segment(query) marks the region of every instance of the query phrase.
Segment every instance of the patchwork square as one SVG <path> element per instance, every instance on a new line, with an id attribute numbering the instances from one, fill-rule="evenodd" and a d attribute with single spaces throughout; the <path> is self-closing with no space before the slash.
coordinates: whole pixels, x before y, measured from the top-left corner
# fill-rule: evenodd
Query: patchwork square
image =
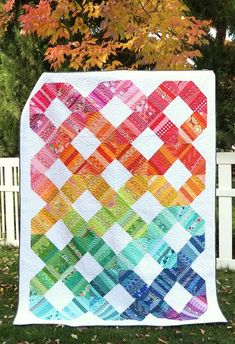
<path id="1" fill-rule="evenodd" d="M 74 295 L 70 289 L 68 288 L 59 280 L 56 284 L 55 284 L 46 292 L 44 296 L 52 306 L 56 309 L 60 311 L 69 303 L 71 302 L 71 301 L 74 297 Z"/>
<path id="2" fill-rule="evenodd" d="M 118 191 L 132 176 L 132 174 L 116 159 L 112 161 L 102 173 L 101 175 L 110 186 L 111 187 L 116 191 Z"/>
<path id="3" fill-rule="evenodd" d="M 55 225 L 51 228 L 49 230 L 46 234 L 47 238 L 60 250 L 61 250 L 70 242 L 73 237 L 72 233 L 69 230 L 66 226 L 62 221 L 63 220 L 59 220 L 59 221 L 55 223 Z"/>
<path id="4" fill-rule="evenodd" d="M 119 284 L 117 284 L 114 288 L 105 295 L 105 298 L 114 308 L 116 310 L 120 313 L 121 313 L 125 310 L 134 302 L 134 298 L 127 292 L 125 288 L 124 288 Z M 122 299 L 122 302 L 120 302 L 120 299 Z"/>
<path id="5" fill-rule="evenodd" d="M 101 113 L 112 125 L 116 128 L 123 122 L 127 119 L 132 112 L 132 111 L 121 99 L 116 96 L 115 96 L 102 108 Z"/>
<path id="6" fill-rule="evenodd" d="M 132 144 L 145 158 L 149 160 L 158 149 L 163 145 L 163 141 L 148 127 L 132 142 Z M 145 143 L 147 142 L 148 144 Z"/>
<path id="7" fill-rule="evenodd" d="M 156 198 L 148 191 L 147 191 L 132 205 L 132 209 L 147 223 L 150 223 L 163 208 L 162 206 Z"/>
<path id="8" fill-rule="evenodd" d="M 192 295 L 180 284 L 177 281 L 175 284 L 170 290 L 167 294 L 164 299 L 172 308 L 176 310 L 176 312 L 180 313 L 191 299 L 192 299 Z M 178 295 L 180 295 L 180 299 L 178 299 Z"/>
<path id="9" fill-rule="evenodd" d="M 102 207 L 102 206 L 98 200 L 87 190 L 73 203 L 73 208 L 80 214 L 85 221 L 89 221 Z"/>
<path id="10" fill-rule="evenodd" d="M 75 266 L 76 270 L 89 282 L 93 280 L 95 277 L 101 273 L 103 269 L 97 261 L 88 253 L 86 253 L 78 262 Z"/>
<path id="11" fill-rule="evenodd" d="M 57 98 L 54 98 L 48 108 L 46 109 L 45 114 L 48 119 L 51 120 L 54 125 L 58 128 L 67 118 L 71 113 L 71 112 L 65 104 L 60 100 L 56 97 Z"/>
<path id="12" fill-rule="evenodd" d="M 72 144 L 74 148 L 76 148 L 79 153 L 86 159 L 97 149 L 100 144 L 100 142 L 97 138 L 89 129 L 85 128 L 74 138 L 74 140 L 70 143 Z"/>

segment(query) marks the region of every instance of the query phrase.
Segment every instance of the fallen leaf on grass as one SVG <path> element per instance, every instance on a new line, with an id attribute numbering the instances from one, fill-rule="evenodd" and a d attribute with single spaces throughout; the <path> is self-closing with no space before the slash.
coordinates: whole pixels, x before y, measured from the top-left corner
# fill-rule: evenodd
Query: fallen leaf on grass
<path id="1" fill-rule="evenodd" d="M 78 336 L 75 334 L 71 334 L 71 337 L 74 339 L 78 339 Z"/>
<path id="2" fill-rule="evenodd" d="M 158 338 L 159 342 L 166 344 L 170 343 L 169 342 L 161 338 Z"/>
<path id="3" fill-rule="evenodd" d="M 206 331 L 204 329 L 200 329 L 201 334 L 204 335 Z"/>

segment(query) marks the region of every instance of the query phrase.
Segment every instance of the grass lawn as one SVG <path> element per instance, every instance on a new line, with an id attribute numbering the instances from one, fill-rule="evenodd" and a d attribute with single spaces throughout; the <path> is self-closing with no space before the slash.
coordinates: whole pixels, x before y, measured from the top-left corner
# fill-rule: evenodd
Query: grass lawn
<path id="1" fill-rule="evenodd" d="M 235 343 L 235 299 L 234 295 L 235 277 L 235 272 L 225 271 L 218 271 L 217 275 L 219 303 L 224 314 L 228 320 L 228 323 L 222 324 L 193 325 L 189 326 L 173 327 L 114 327 L 74 328 L 59 326 L 44 325 L 16 326 L 11 325 L 16 311 L 17 300 L 18 278 L 17 274 L 18 268 L 18 250 L 12 248 L 0 247 L 0 344 L 68 344 L 73 343 L 84 344 L 130 344 L 144 343 L 155 344 L 175 344 L 179 343 L 192 344 L 206 343 L 219 344 L 230 344 Z"/>

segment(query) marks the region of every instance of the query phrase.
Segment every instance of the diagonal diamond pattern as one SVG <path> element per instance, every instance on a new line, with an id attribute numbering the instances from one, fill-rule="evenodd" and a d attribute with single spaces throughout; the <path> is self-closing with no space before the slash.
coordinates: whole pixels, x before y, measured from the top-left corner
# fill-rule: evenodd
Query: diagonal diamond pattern
<path id="1" fill-rule="evenodd" d="M 183 320 L 200 318 L 207 308 L 205 280 L 190 267 L 205 248 L 204 219 L 189 205 L 204 190 L 205 160 L 192 143 L 206 127 L 207 111 L 207 99 L 197 86 L 190 81 L 167 81 L 162 83 L 147 96 L 130 80 L 101 81 L 85 98 L 69 83 L 46 83 L 32 98 L 30 104 L 30 127 L 45 144 L 31 161 L 31 183 L 33 191 L 41 197 L 44 205 L 32 219 L 32 250 L 46 265 L 31 279 L 30 310 L 37 316 L 44 319 L 72 320 L 87 314 L 105 320 L 142 320 L 149 317 Z M 195 298 L 200 299 L 200 303 L 195 303 Z"/>

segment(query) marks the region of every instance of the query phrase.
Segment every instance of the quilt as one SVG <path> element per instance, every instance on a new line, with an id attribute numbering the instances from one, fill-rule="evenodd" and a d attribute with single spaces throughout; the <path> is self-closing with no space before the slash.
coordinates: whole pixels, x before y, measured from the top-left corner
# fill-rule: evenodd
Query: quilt
<path id="1" fill-rule="evenodd" d="M 22 114 L 21 123 L 21 228 L 20 251 L 20 287 L 19 304 L 15 324 L 44 323 L 78 326 L 107 325 L 175 325 L 225 321 L 217 303 L 215 283 L 215 230 L 214 217 L 215 205 L 215 112 L 214 73 L 208 71 L 172 72 L 117 71 L 111 72 L 67 73 L 46 73 L 42 75 L 32 92 Z"/>

